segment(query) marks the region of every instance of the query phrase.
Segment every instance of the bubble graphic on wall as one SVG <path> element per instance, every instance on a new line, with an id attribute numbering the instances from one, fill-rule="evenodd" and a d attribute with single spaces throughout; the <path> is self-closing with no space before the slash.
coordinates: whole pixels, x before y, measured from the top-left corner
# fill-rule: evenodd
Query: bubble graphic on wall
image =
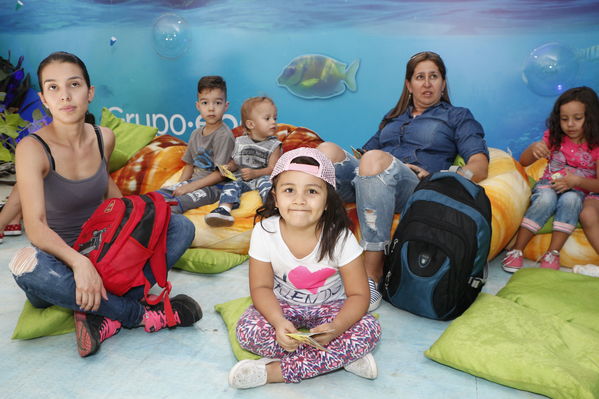
<path id="1" fill-rule="evenodd" d="M 526 60 L 522 74 L 522 79 L 529 89 L 535 93 L 542 96 L 553 96 L 558 95 L 573 86 L 578 72 L 579 64 L 575 53 L 568 47 L 562 44 L 552 41 L 534 49 Z"/>
<path id="2" fill-rule="evenodd" d="M 177 58 L 187 52 L 191 42 L 191 36 L 189 28 L 185 19 L 175 14 L 164 14 L 157 19 L 153 27 L 153 45 L 156 52 L 163 57 L 172 59 Z"/>

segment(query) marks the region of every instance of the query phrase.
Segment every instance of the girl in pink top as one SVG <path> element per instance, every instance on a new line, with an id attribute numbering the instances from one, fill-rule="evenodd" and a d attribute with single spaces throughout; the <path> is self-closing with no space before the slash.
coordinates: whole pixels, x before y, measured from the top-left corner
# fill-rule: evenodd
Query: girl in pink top
<path id="1" fill-rule="evenodd" d="M 547 158 L 549 162 L 542 176 L 533 189 L 530 205 L 524 216 L 513 247 L 506 255 L 502 262 L 503 269 L 508 272 L 514 272 L 522 267 L 522 251 L 535 234 L 544 225 L 551 215 L 554 215 L 553 228 L 550 245 L 547 252 L 540 259 L 540 267 L 560 270 L 559 252 L 576 226 L 585 197 L 595 195 L 599 190 L 598 168 L 599 148 L 599 100 L 596 93 L 588 87 L 577 87 L 564 92 L 557 100 L 547 121 L 548 128 L 541 141 L 532 143 L 522 154 L 520 160 L 522 165 L 527 166 L 541 158 Z"/>

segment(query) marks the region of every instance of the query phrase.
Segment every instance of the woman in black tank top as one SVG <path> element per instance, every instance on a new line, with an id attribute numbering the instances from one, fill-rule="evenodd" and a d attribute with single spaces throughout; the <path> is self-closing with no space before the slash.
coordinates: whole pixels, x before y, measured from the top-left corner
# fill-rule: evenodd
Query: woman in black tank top
<path id="1" fill-rule="evenodd" d="M 122 195 L 108 173 L 107 164 L 115 144 L 115 137 L 110 129 L 92 126 L 84 121 L 90 103 L 95 95 L 84 63 L 75 55 L 63 52 L 53 53 L 41 62 L 38 69 L 38 77 L 41 89 L 40 98 L 52 115 L 53 121 L 33 135 L 22 140 L 16 150 L 16 170 L 24 222 L 28 236 L 33 246 L 19 250 L 9 265 L 18 285 L 23 289 L 33 306 L 42 307 L 57 305 L 74 310 L 78 349 L 81 356 L 87 356 L 97 351 L 101 342 L 119 331 L 121 326 L 134 327 L 144 325 L 147 332 L 156 331 L 166 326 L 161 320 L 164 314 L 161 306 L 148 307 L 139 301 L 143 296 L 143 287 L 136 287 L 122 296 L 116 296 L 106 291 L 101 278 L 88 258 L 74 250 L 71 245 L 80 232 L 81 226 L 105 198 Z M 172 216 L 167 235 L 167 262 L 169 269 L 188 247 L 193 239 L 194 227 L 187 218 Z M 181 295 L 171 300 L 179 325 L 191 325 L 201 317 L 199 306 L 192 298 Z"/>

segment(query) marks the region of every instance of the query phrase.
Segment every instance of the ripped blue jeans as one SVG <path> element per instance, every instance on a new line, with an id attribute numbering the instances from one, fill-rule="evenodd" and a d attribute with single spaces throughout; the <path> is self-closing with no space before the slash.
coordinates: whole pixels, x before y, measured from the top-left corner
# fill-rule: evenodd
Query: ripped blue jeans
<path id="1" fill-rule="evenodd" d="M 25 293 L 32 305 L 37 308 L 44 308 L 55 305 L 74 310 L 80 310 L 75 299 L 75 281 L 73 271 L 61 261 L 52 255 L 35 248 L 35 265 L 32 270 L 16 273 L 11 269 L 16 282 Z M 120 322 L 126 327 L 135 327 L 139 325 L 146 310 L 140 301 L 143 297 L 143 286 L 133 288 L 121 297 L 108 292 L 108 300 L 102 299 L 100 307 L 96 313 Z M 190 245 L 195 235 L 195 228 L 191 221 L 182 215 L 172 214 L 167 233 L 167 246 L 166 261 L 168 270 L 172 267 Z M 151 284 L 156 283 L 148 263 L 144 269 L 144 273 Z"/>
<path id="2" fill-rule="evenodd" d="M 346 152 L 346 159 L 335 164 L 337 191 L 345 202 L 355 202 L 362 235 L 361 245 L 367 251 L 383 251 L 390 240 L 393 217 L 394 213 L 400 213 L 419 181 L 417 175 L 408 167 L 398 159 L 394 158 L 390 166 L 380 174 L 373 176 L 358 176 L 359 161 L 354 157 Z"/>

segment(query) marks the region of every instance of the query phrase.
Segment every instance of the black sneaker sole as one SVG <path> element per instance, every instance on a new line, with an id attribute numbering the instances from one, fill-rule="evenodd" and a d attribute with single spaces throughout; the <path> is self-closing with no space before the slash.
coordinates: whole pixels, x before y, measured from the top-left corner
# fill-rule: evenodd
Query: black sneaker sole
<path id="1" fill-rule="evenodd" d="M 173 310 L 177 312 L 179 316 L 181 323 L 178 325 L 184 327 L 191 326 L 202 318 L 203 314 L 199 303 L 192 298 L 184 294 L 180 294 L 170 299 Z"/>
<path id="2" fill-rule="evenodd" d="M 91 330 L 87 320 L 87 316 L 84 312 L 74 312 L 76 337 L 78 350 L 80 357 L 87 357 L 97 352 L 100 347 L 100 339 L 94 335 Z"/>
<path id="3" fill-rule="evenodd" d="M 228 227 L 233 225 L 235 220 L 231 217 L 226 217 L 219 214 L 210 214 L 206 215 L 205 220 L 206 224 L 211 227 Z"/>

